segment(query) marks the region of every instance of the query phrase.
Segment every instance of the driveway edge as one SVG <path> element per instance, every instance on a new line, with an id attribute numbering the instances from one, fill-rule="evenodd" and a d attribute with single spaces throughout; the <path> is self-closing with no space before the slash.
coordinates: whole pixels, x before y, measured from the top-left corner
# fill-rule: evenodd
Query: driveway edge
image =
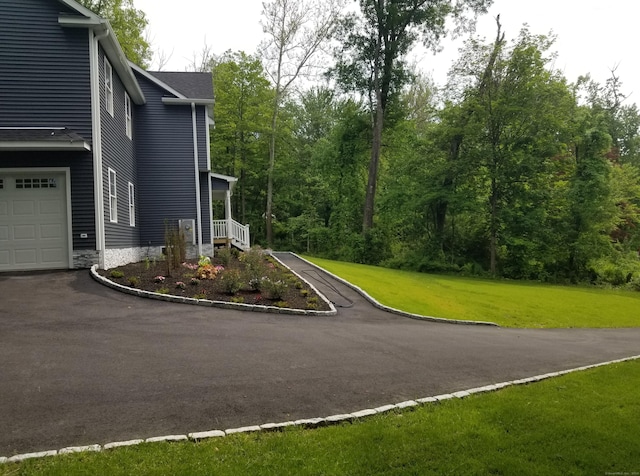
<path id="1" fill-rule="evenodd" d="M 204 299 L 199 299 L 156 293 L 129 287 L 116 283 L 101 275 L 97 271 L 99 265 L 93 265 L 90 270 L 91 275 L 93 279 L 102 284 L 117 291 L 135 296 L 170 302 L 182 304 L 200 305 L 225 309 L 291 315 L 316 316 L 333 316 L 338 313 L 334 305 L 310 283 L 296 273 L 278 260 L 279 263 L 286 267 L 294 274 L 301 279 L 311 288 L 329 305 L 330 311 L 307 310 L 288 308 L 281 308 L 273 306 L 254 305 L 241 303 L 234 303 L 223 301 L 215 301 Z"/>
<path id="2" fill-rule="evenodd" d="M 125 446 L 131 446 L 146 443 L 186 441 L 197 442 L 205 439 L 225 437 L 233 434 L 266 431 L 279 431 L 286 427 L 295 426 L 306 428 L 314 428 L 351 422 L 386 412 L 403 410 L 410 411 L 420 406 L 457 398 L 462 399 L 475 394 L 487 393 L 511 386 L 524 385 L 568 374 L 629 361 L 640 360 L 640 354 L 629 357 L 535 376 L 461 391 L 390 404 L 371 409 L 366 409 L 350 413 L 317 418 L 303 419 L 278 423 L 270 423 L 223 430 L 216 430 L 193 432 L 183 435 L 168 435 L 118 442 L 113 442 L 102 445 L 96 444 L 14 455 L 10 457 L 0 457 L 0 464 L 16 463 L 29 459 L 83 452 L 98 452 Z"/>
<path id="3" fill-rule="evenodd" d="M 407 312 L 383 305 L 361 288 L 332 273 L 318 265 L 307 260 L 292 252 L 280 252 L 283 253 L 289 253 L 302 261 L 322 271 L 338 281 L 356 291 L 375 307 L 390 313 L 413 319 L 419 320 L 462 325 L 474 325 L 485 326 L 502 327 L 494 322 L 482 321 L 458 320 L 416 314 Z"/>

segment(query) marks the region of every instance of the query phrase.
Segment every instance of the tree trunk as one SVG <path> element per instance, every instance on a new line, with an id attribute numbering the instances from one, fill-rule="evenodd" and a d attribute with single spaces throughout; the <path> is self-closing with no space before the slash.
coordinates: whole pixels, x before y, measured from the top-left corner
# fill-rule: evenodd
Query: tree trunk
<path id="1" fill-rule="evenodd" d="M 278 93 L 278 89 L 276 89 L 276 96 L 274 100 L 274 109 L 271 122 L 271 134 L 269 146 L 269 162 L 267 178 L 267 196 L 265 217 L 266 221 L 266 235 L 268 248 L 272 248 L 273 244 L 272 212 L 273 210 L 273 181 L 275 161 L 275 147 L 278 111 L 280 99 Z M 278 84 L 276 88 L 280 88 Z"/>
<path id="2" fill-rule="evenodd" d="M 373 227 L 373 223 L 375 200 L 377 181 L 377 177 L 381 152 L 384 112 L 382 108 L 380 93 L 378 91 L 377 96 L 375 119 L 373 130 L 373 134 L 371 156 L 368 172 L 368 179 L 365 202 L 363 222 L 363 232 L 365 232 Z"/>
<path id="3" fill-rule="evenodd" d="M 497 251 L 497 230 L 498 226 L 497 207 L 498 196 L 497 187 L 497 182 L 495 177 L 492 177 L 491 182 L 491 187 L 490 206 L 491 210 L 490 223 L 490 271 L 492 275 L 496 275 Z"/>

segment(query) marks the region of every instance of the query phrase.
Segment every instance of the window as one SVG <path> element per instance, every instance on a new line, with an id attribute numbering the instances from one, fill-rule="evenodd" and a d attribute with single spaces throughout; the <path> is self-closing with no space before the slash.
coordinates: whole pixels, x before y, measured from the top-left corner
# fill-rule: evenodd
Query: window
<path id="1" fill-rule="evenodd" d="M 57 184 L 56 179 L 52 178 L 26 178 L 22 179 L 16 179 L 15 184 L 16 189 L 30 189 L 53 188 L 57 188 Z"/>
<path id="2" fill-rule="evenodd" d="M 116 173 L 113 169 L 109 168 L 108 170 L 109 194 L 109 218 L 111 223 L 117 223 L 118 219 L 117 206 L 117 194 L 116 177 Z"/>
<path id="3" fill-rule="evenodd" d="M 131 227 L 135 227 L 135 203 L 134 186 L 130 181 L 128 184 L 129 196 L 128 194 L 129 204 L 129 222 Z"/>
<path id="4" fill-rule="evenodd" d="M 3 189 L 4 188 L 4 184 L 3 179 L 0 179 L 0 189 Z"/>
<path id="5" fill-rule="evenodd" d="M 128 138 L 132 139 L 132 120 L 131 101 L 129 96 L 125 91 L 125 120 L 126 134 Z"/>
<path id="6" fill-rule="evenodd" d="M 105 88 L 105 106 L 108 113 L 112 116 L 114 115 L 113 108 L 113 72 L 112 67 L 107 59 L 105 57 L 104 64 Z"/>

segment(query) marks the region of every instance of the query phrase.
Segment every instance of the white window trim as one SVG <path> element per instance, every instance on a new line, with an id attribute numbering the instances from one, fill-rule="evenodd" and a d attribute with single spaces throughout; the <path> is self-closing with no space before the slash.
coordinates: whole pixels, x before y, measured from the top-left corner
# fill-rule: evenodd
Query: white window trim
<path id="1" fill-rule="evenodd" d="M 108 113 L 113 117 L 114 115 L 114 110 L 113 99 L 114 95 L 113 88 L 113 69 L 107 58 L 105 56 L 104 61 L 105 87 L 105 107 Z"/>
<path id="2" fill-rule="evenodd" d="M 130 139 L 132 139 L 132 114 L 131 99 L 126 91 L 124 95 L 125 99 L 125 130 L 126 136 Z"/>
<path id="3" fill-rule="evenodd" d="M 118 223 L 118 209 L 117 186 L 117 175 L 115 170 L 111 168 L 108 168 L 108 178 L 109 210 L 109 219 L 111 223 Z"/>
<path id="4" fill-rule="evenodd" d="M 128 182 L 128 189 L 129 195 L 128 193 L 129 207 L 129 223 L 131 227 L 136 227 L 135 206 L 135 191 L 133 183 Z"/>

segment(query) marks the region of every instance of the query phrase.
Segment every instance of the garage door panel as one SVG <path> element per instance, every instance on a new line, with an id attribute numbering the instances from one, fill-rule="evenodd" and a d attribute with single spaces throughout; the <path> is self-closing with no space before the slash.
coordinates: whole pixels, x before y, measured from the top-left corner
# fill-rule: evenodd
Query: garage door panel
<path id="1" fill-rule="evenodd" d="M 61 224 L 47 224 L 45 225 L 41 225 L 40 230 L 40 239 L 54 239 L 61 240 L 64 236 Z"/>
<path id="2" fill-rule="evenodd" d="M 14 216 L 34 216 L 36 208 L 35 203 L 32 199 L 27 201 L 23 200 L 13 200 L 12 205 L 12 211 Z"/>
<path id="3" fill-rule="evenodd" d="M 20 225 L 13 227 L 13 236 L 14 240 L 36 240 L 36 225 Z"/>
<path id="4" fill-rule="evenodd" d="M 63 210 L 61 200 L 41 200 L 40 203 L 40 214 L 47 215 L 61 215 Z"/>
<path id="5" fill-rule="evenodd" d="M 69 264 L 69 248 L 66 182 L 64 173 L 44 171 L 5 173 L 0 168 L 0 178 L 4 186 L 0 189 L 0 271 L 17 270 L 67 268 Z"/>
<path id="6" fill-rule="evenodd" d="M 34 266 L 38 264 L 38 251 L 35 247 L 30 249 L 18 249 L 14 251 L 15 264 L 19 266 L 29 265 L 29 266 L 33 265 Z"/>
<path id="7" fill-rule="evenodd" d="M 54 248 L 50 249 L 41 249 L 41 259 L 42 263 L 48 264 L 53 263 L 57 263 L 63 261 L 65 257 L 65 254 L 63 250 L 59 248 Z"/>

